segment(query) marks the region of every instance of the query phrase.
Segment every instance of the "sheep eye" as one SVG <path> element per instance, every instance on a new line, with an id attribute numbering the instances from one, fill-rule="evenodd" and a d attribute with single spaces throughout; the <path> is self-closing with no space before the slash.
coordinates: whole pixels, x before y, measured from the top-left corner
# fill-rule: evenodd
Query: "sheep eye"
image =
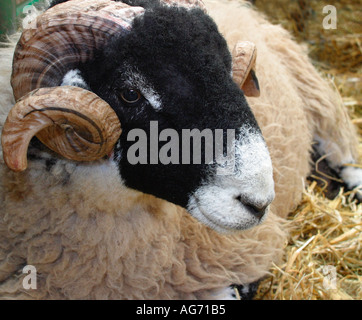
<path id="1" fill-rule="evenodd" d="M 136 90 L 132 89 L 124 89 L 121 93 L 121 98 L 127 103 L 128 103 L 132 104 L 137 102 L 140 100 L 141 96 L 140 92 Z"/>

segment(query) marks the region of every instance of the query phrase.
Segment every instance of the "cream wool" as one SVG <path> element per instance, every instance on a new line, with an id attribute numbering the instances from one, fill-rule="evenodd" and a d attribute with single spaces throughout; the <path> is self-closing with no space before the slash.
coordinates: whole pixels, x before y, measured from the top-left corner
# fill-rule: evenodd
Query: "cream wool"
<path id="1" fill-rule="evenodd" d="M 305 48 L 295 43 L 287 31 L 279 26 L 272 25 L 258 12 L 252 9 L 248 3 L 240 1 L 214 0 L 205 0 L 208 12 L 214 19 L 218 25 L 221 32 L 227 40 L 231 50 L 239 39 L 255 42 L 258 51 L 256 70 L 261 89 L 261 95 L 257 98 L 246 97 L 262 130 L 270 152 L 273 163 L 276 192 L 276 198 L 273 204 L 275 213 L 284 217 L 298 204 L 304 184 L 303 180 L 307 175 L 309 171 L 310 152 L 313 139 L 319 141 L 321 154 L 326 154 L 330 166 L 335 169 L 346 163 L 354 163 L 357 159 L 357 135 L 339 96 L 331 87 L 317 72 L 309 61 Z"/>
<path id="2" fill-rule="evenodd" d="M 280 255 L 285 235 L 281 226 L 282 220 L 271 214 L 265 223 L 239 235 L 223 236 L 199 223 L 182 209 L 164 201 L 123 187 L 112 162 L 101 162 L 84 165 L 77 165 L 64 162 L 54 166 L 48 173 L 42 163 L 33 163 L 25 173 L 15 174 L 2 167 L 1 195 L 7 195 L 1 210 L 2 222 L 0 232 L 1 247 L 0 292 L 2 298 L 60 298 L 82 299 L 86 298 L 141 299 L 207 298 L 210 291 L 234 282 L 243 283 L 256 280 L 265 274 L 271 261 Z M 32 264 L 38 269 L 38 290 L 23 290 L 20 274 L 25 264 Z"/>
<path id="3" fill-rule="evenodd" d="M 355 134 L 335 94 L 313 69 L 302 49 L 291 40 L 289 35 L 280 27 L 271 25 L 258 13 L 245 4 L 219 0 L 206 0 L 205 4 L 211 16 L 215 19 L 231 48 L 237 40 L 252 40 L 258 48 L 257 71 L 261 92 L 260 98 L 248 98 L 266 140 L 273 163 L 276 197 L 264 222 L 257 227 L 231 235 L 221 235 L 200 223 L 183 209 L 165 201 L 127 188 L 123 185 L 113 161 L 105 160 L 84 164 L 61 160 L 48 170 L 44 162 L 33 160 L 25 172 L 13 173 L 0 163 L 0 298 L 61 299 L 179 299 L 212 298 L 214 294 L 231 284 L 248 284 L 266 275 L 272 262 L 278 262 L 281 256 L 283 244 L 287 236 L 284 217 L 299 203 L 305 179 L 309 171 L 310 152 L 313 134 L 318 134 L 323 141 L 333 140 L 338 146 L 330 163 L 341 164 L 342 155 L 355 154 Z M 0 130 L 8 112 L 14 103 L 9 81 L 13 48 L 1 49 L 0 60 Z M 37 268 L 37 290 L 27 290 L 22 287 L 22 268 L 29 263 Z M 339 130 L 334 130 L 339 120 Z"/>

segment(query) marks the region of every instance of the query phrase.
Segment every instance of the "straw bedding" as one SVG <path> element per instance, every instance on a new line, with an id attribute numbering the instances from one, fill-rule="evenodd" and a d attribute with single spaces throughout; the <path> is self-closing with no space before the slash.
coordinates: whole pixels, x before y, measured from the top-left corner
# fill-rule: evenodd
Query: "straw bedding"
<path id="1" fill-rule="evenodd" d="M 285 245 L 284 263 L 274 266 L 270 271 L 271 275 L 261 282 L 256 299 L 335 299 L 362 300 L 362 204 L 357 204 L 353 197 L 355 191 L 345 192 L 343 188 L 338 188 L 337 193 L 330 201 L 326 196 L 329 185 L 335 180 L 319 174 L 319 177 L 312 175 L 306 187 L 301 204 L 289 217 L 290 239 Z M 334 3 L 337 10 L 337 29 L 324 29 L 322 23 L 325 16 L 322 11 L 324 6 L 331 4 L 326 1 L 302 0 L 280 0 L 274 1 L 256 0 L 255 5 L 269 17 L 272 22 L 281 24 L 293 34 L 297 41 L 308 45 L 310 56 L 318 70 L 335 85 L 351 115 L 352 122 L 357 126 L 360 136 L 360 161 L 362 157 L 362 21 L 362 11 L 359 0 L 344 0 Z"/>

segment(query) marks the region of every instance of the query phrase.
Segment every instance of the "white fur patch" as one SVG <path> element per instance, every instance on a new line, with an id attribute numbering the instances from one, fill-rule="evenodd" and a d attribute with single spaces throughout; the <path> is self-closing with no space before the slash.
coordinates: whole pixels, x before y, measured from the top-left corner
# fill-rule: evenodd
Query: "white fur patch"
<path id="1" fill-rule="evenodd" d="M 89 88 L 87 84 L 82 77 L 80 72 L 78 69 L 75 69 L 68 71 L 63 78 L 63 80 L 61 84 L 61 86 L 67 86 L 65 85 L 80 87 L 86 89 L 88 89 Z"/>
<path id="2" fill-rule="evenodd" d="M 206 300 L 238 300 L 235 291 L 235 289 L 229 286 L 227 287 L 215 290 L 211 293 L 209 297 L 206 297 L 205 301 Z"/>
<path id="3" fill-rule="evenodd" d="M 192 215 L 201 222 L 215 230 L 221 233 L 229 233 L 233 231 L 248 229 L 261 223 L 265 218 L 266 214 L 260 218 L 250 211 L 248 204 L 258 207 L 266 207 L 266 213 L 268 210 L 268 206 L 275 197 L 274 189 L 273 172 L 270 156 L 265 143 L 261 135 L 245 129 L 236 144 L 235 153 L 235 170 L 234 175 L 229 175 L 225 176 L 217 175 L 207 181 L 191 195 L 187 208 Z"/>
<path id="4" fill-rule="evenodd" d="M 127 71 L 127 74 L 128 78 L 126 82 L 126 84 L 130 87 L 132 87 L 138 89 L 145 98 L 151 105 L 156 111 L 160 111 L 162 106 L 162 102 L 160 96 L 148 82 L 139 72 Z"/>
<path id="5" fill-rule="evenodd" d="M 257 225 L 263 221 L 258 219 L 250 213 L 248 209 L 244 208 L 236 198 L 240 193 L 238 189 L 234 188 L 229 188 L 225 189 L 221 187 L 212 185 L 210 186 L 204 186 L 197 189 L 190 199 L 187 208 L 191 215 L 209 227 L 220 233 L 227 234 L 235 231 L 248 229 Z"/>
<path id="6" fill-rule="evenodd" d="M 343 170 L 341 172 L 341 177 L 346 184 L 347 184 L 349 188 L 352 188 L 360 186 L 362 187 L 362 170 L 361 168 L 353 167 L 349 167 L 350 166 L 343 168 Z"/>
<path id="7" fill-rule="evenodd" d="M 274 199 L 274 191 L 273 170 L 270 155 L 265 142 L 261 134 L 253 132 L 251 128 L 242 128 L 239 140 L 236 145 L 235 154 L 235 174 L 234 178 L 237 183 L 242 184 L 242 192 L 254 203 L 262 206 L 266 200 L 273 196 Z"/>
<path id="8" fill-rule="evenodd" d="M 341 171 L 340 175 L 343 180 L 347 185 L 349 189 L 353 189 L 357 187 L 358 189 L 356 195 L 359 200 L 362 201 L 362 170 L 361 168 L 345 166 Z"/>
<path id="9" fill-rule="evenodd" d="M 120 162 L 122 159 L 122 152 L 123 154 L 121 147 L 120 149 L 120 145 L 121 141 L 119 139 L 116 145 L 117 152 L 114 153 L 114 159 L 112 159 L 110 160 L 117 162 L 115 163 L 120 163 Z"/>

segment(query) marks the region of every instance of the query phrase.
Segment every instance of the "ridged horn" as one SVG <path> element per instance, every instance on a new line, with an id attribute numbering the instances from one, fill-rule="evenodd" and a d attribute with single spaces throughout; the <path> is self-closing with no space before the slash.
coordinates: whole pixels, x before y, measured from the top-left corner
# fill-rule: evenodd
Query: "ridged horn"
<path id="1" fill-rule="evenodd" d="M 25 170 L 27 163 L 26 157 L 28 145 L 34 134 L 49 148 L 69 159 L 81 161 L 91 161 L 102 157 L 111 151 L 121 132 L 120 124 L 116 115 L 110 106 L 96 95 L 86 90 L 74 87 L 58 87 L 67 72 L 92 59 L 96 50 L 104 47 L 109 39 L 114 35 L 130 30 L 133 19 L 144 12 L 144 8 L 130 6 L 126 4 L 109 0 L 71 0 L 52 7 L 36 18 L 36 28 L 24 30 L 15 50 L 11 82 L 17 103 L 10 112 L 2 133 L 3 156 L 8 166 L 15 171 Z"/>
<path id="2" fill-rule="evenodd" d="M 256 47 L 254 43 L 249 41 L 239 41 L 235 46 L 232 54 L 233 60 L 233 69 L 232 67 L 234 81 L 238 84 L 243 91 L 246 96 L 258 97 L 260 94 L 259 86 L 257 78 L 255 74 L 255 70 L 257 51 Z"/>
<path id="3" fill-rule="evenodd" d="M 4 125 L 1 140 L 3 150 L 4 160 L 8 167 L 14 171 L 24 171 L 27 166 L 27 149 L 31 139 L 35 134 L 40 141 L 56 152 L 71 160 L 84 161 L 90 161 L 98 159 L 110 153 L 121 133 L 121 127 L 117 116 L 109 105 L 95 94 L 84 89 L 70 86 L 36 89 L 18 101 L 11 110 Z"/>
<path id="4" fill-rule="evenodd" d="M 76 68 L 81 64 L 92 59 L 96 50 L 104 47 L 107 41 L 112 35 L 130 30 L 133 19 L 144 12 L 144 8 L 138 7 L 132 7 L 126 4 L 109 0 L 70 0 L 70 1 L 56 5 L 37 17 L 35 29 L 25 29 L 17 45 L 14 56 L 12 77 L 11 82 L 16 100 L 35 89 L 42 87 L 52 87 L 60 85 L 65 74 L 70 70 Z"/>

